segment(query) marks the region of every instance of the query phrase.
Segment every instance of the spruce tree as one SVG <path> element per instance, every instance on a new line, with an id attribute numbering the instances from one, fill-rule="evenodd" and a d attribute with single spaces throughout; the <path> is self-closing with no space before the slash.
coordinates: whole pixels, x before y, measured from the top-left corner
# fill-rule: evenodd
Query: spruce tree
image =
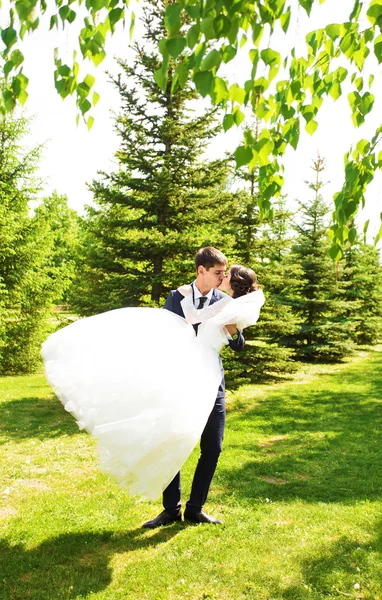
<path id="1" fill-rule="evenodd" d="M 342 298 L 345 303 L 346 314 L 352 323 L 352 340 L 359 345 L 372 345 L 378 343 L 382 334 L 382 268 L 380 262 L 380 254 L 377 248 L 362 241 L 358 235 L 356 240 L 345 249 L 344 257 L 339 266 L 339 279 L 342 286 Z"/>
<path id="2" fill-rule="evenodd" d="M 40 352 L 41 344 L 52 329 L 52 304 L 61 291 L 59 270 L 52 272 L 55 250 L 50 223 L 53 215 L 50 204 L 43 219 L 42 210 L 32 208 L 37 204 L 40 185 L 36 176 L 41 148 L 26 150 L 23 144 L 24 137 L 28 131 L 27 119 L 8 117 L 0 121 L 0 308 L 1 314 L 0 337 L 0 373 L 31 372 L 41 365 Z"/>
<path id="3" fill-rule="evenodd" d="M 321 175 L 325 168 L 323 159 L 319 157 L 313 162 L 314 182 L 306 182 L 313 195 L 306 203 L 299 202 L 301 222 L 296 225 L 298 236 L 293 250 L 292 259 L 301 267 L 302 275 L 299 286 L 293 298 L 294 311 L 300 322 L 297 332 L 288 337 L 288 342 L 295 350 L 298 357 L 304 360 L 337 360 L 352 352 L 353 346 L 351 337 L 352 321 L 345 313 L 345 305 L 340 293 L 336 273 L 336 267 L 328 255 L 329 243 L 327 232 L 328 207 L 321 194 L 323 183 Z"/>
<path id="4" fill-rule="evenodd" d="M 89 208 L 83 226 L 86 251 L 83 258 L 83 275 L 77 291 L 75 303 L 80 314 L 88 314 L 122 306 L 151 304 L 158 305 L 166 296 L 169 289 L 188 280 L 194 271 L 193 257 L 198 248 L 205 245 L 216 245 L 223 250 L 229 248 L 230 235 L 222 237 L 222 225 L 232 211 L 232 196 L 225 189 L 229 166 L 225 160 L 208 161 L 202 157 L 207 144 L 218 132 L 215 109 L 207 109 L 199 116 L 194 113 L 192 101 L 198 97 L 189 84 L 182 88 L 176 85 L 176 80 L 170 77 L 166 90 L 162 91 L 155 82 L 155 74 L 162 58 L 150 49 L 158 38 L 164 35 L 164 12 L 168 1 L 155 2 L 150 0 L 146 3 L 143 20 L 145 29 L 144 42 L 135 44 L 135 60 L 131 66 L 119 59 L 120 74 L 112 80 L 120 95 L 121 110 L 116 120 L 116 127 L 120 140 L 120 148 L 116 154 L 118 169 L 110 174 L 102 173 L 102 178 L 92 183 L 95 207 Z"/>

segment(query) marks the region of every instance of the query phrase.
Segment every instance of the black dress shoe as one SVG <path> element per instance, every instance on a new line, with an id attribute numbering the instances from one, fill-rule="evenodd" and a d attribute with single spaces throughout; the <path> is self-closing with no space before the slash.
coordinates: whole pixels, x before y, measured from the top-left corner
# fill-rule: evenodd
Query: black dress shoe
<path id="1" fill-rule="evenodd" d="M 144 523 L 143 526 L 145 528 L 151 528 L 153 529 L 162 526 L 170 524 L 177 521 L 181 521 L 182 519 L 181 514 L 181 510 L 176 513 L 169 512 L 166 510 L 164 510 L 155 518 Z"/>
<path id="2" fill-rule="evenodd" d="M 209 515 L 202 511 L 195 513 L 185 511 L 184 515 L 184 519 L 190 521 L 197 523 L 205 523 L 220 524 L 224 524 L 219 520 Z"/>

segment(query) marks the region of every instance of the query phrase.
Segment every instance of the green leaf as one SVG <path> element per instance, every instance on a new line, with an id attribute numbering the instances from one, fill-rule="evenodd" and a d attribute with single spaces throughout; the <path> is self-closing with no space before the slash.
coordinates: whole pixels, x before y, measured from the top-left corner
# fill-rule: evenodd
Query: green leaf
<path id="1" fill-rule="evenodd" d="M 28 93 L 23 89 L 19 92 L 18 96 L 18 100 L 23 107 L 25 103 L 26 102 L 28 97 Z"/>
<path id="2" fill-rule="evenodd" d="M 79 103 L 79 107 L 83 115 L 90 110 L 91 106 L 91 103 L 86 99 Z"/>
<path id="3" fill-rule="evenodd" d="M 291 14 L 291 9 L 289 5 L 287 11 L 280 16 L 280 23 L 284 33 L 286 33 L 289 27 Z"/>
<path id="4" fill-rule="evenodd" d="M 243 105 L 246 94 L 246 92 L 236 84 L 233 84 L 229 89 L 229 96 L 232 101 Z"/>
<path id="5" fill-rule="evenodd" d="M 94 118 L 91 116 L 89 116 L 86 122 L 88 131 L 90 131 L 90 130 L 92 127 L 94 123 Z"/>
<path id="6" fill-rule="evenodd" d="M 364 156 L 367 154 L 370 148 L 370 142 L 365 139 L 361 139 L 357 144 L 356 146 L 356 150 L 361 154 Z"/>
<path id="7" fill-rule="evenodd" d="M 264 31 L 264 26 L 258 23 L 255 23 L 252 28 L 252 40 L 255 46 L 258 46 L 259 44 Z"/>
<path id="8" fill-rule="evenodd" d="M 58 28 L 58 16 L 56 15 L 52 15 L 50 21 L 49 31 L 50 29 L 51 31 L 54 27 Z"/>
<path id="9" fill-rule="evenodd" d="M 268 164 L 269 162 L 269 156 L 272 152 L 274 148 L 273 142 L 269 139 L 263 138 L 258 141 L 255 145 L 254 150 L 259 156 L 261 165 Z"/>
<path id="10" fill-rule="evenodd" d="M 214 67 L 219 67 L 221 62 L 221 59 L 220 52 L 215 49 L 212 49 L 203 60 L 201 64 L 201 69 L 204 70 L 209 70 L 213 68 Z"/>
<path id="11" fill-rule="evenodd" d="M 326 32 L 330 39 L 332 39 L 334 42 L 340 35 L 340 25 L 338 24 L 329 24 L 325 29 Z"/>
<path id="12" fill-rule="evenodd" d="M 124 10 L 122 8 L 116 7 L 109 12 L 108 16 L 110 24 L 111 30 L 113 32 L 116 23 L 123 18 L 124 14 Z"/>
<path id="13" fill-rule="evenodd" d="M 231 27 L 231 22 L 229 18 L 225 15 L 223 14 L 219 14 L 213 21 L 213 27 L 216 35 L 213 37 L 221 38 L 226 37 L 230 31 Z"/>
<path id="14" fill-rule="evenodd" d="M 14 96 L 11 91 L 7 90 L 8 91 L 3 92 L 3 100 L 5 109 L 7 112 L 11 112 L 15 107 L 16 105 L 16 101 Z"/>
<path id="15" fill-rule="evenodd" d="M 234 153 L 234 157 L 236 162 L 236 167 L 239 168 L 243 166 L 249 164 L 252 159 L 253 156 L 252 149 L 247 147 L 242 146 L 238 146 L 240 147 L 237 147 Z"/>
<path id="16" fill-rule="evenodd" d="M 357 232 L 356 228 L 353 227 L 349 230 L 348 239 L 350 243 L 350 244 L 354 244 L 354 243 L 356 240 L 357 236 Z"/>
<path id="17" fill-rule="evenodd" d="M 240 41 L 240 48 L 241 48 L 247 43 L 248 39 L 246 34 L 243 34 Z"/>
<path id="18" fill-rule="evenodd" d="M 76 17 L 76 13 L 71 9 L 70 9 L 69 5 L 65 5 L 60 7 L 59 12 L 60 18 L 64 23 L 66 19 L 70 24 L 74 21 Z"/>
<path id="19" fill-rule="evenodd" d="M 311 9 L 314 2 L 314 0 L 299 0 L 299 4 L 305 9 L 308 15 L 310 15 Z"/>
<path id="20" fill-rule="evenodd" d="M 335 72 L 334 74 L 336 79 L 341 83 L 345 80 L 348 74 L 348 70 L 343 67 L 339 67 Z"/>
<path id="21" fill-rule="evenodd" d="M 15 67 L 14 63 L 10 60 L 5 63 L 3 70 L 5 78 L 7 78 L 7 77 L 12 69 Z"/>
<path id="22" fill-rule="evenodd" d="M 187 42 L 188 47 L 191 49 L 197 44 L 200 38 L 200 28 L 199 24 L 196 23 L 189 29 L 186 36 Z"/>
<path id="23" fill-rule="evenodd" d="M 16 67 L 23 63 L 24 59 L 24 55 L 22 53 L 19 49 L 17 49 L 13 51 L 11 55 L 11 60 Z"/>
<path id="24" fill-rule="evenodd" d="M 97 105 L 100 99 L 100 95 L 95 91 L 93 93 L 92 99 L 92 103 L 94 107 Z"/>
<path id="25" fill-rule="evenodd" d="M 227 36 L 231 44 L 234 45 L 236 44 L 239 30 L 241 21 L 239 17 L 237 17 L 231 20 L 231 27 L 229 32 Z"/>
<path id="26" fill-rule="evenodd" d="M 354 216 L 357 210 L 357 204 L 353 199 L 349 199 L 345 201 L 344 201 L 342 205 L 342 208 L 344 212 L 346 219 L 347 220 L 348 220 Z"/>
<path id="27" fill-rule="evenodd" d="M 186 46 L 186 39 L 181 37 L 176 37 L 166 41 L 166 46 L 171 56 L 175 59 L 182 53 Z"/>
<path id="28" fill-rule="evenodd" d="M 159 50 L 163 57 L 167 56 L 168 55 L 167 42 L 168 41 L 165 37 L 165 39 L 161 39 L 158 43 L 158 46 Z"/>
<path id="29" fill-rule="evenodd" d="M 65 78 L 70 76 L 71 74 L 71 70 L 69 66 L 67 65 L 60 65 L 58 69 L 58 73 L 60 76 Z"/>
<path id="30" fill-rule="evenodd" d="M 213 74 L 209 71 L 200 71 L 194 75 L 193 79 L 197 90 L 202 97 L 206 97 L 211 91 L 213 80 Z"/>
<path id="31" fill-rule="evenodd" d="M 313 120 L 313 119 L 306 123 L 305 128 L 305 129 L 309 135 L 313 135 L 316 130 L 318 126 L 318 125 L 317 121 Z"/>
<path id="32" fill-rule="evenodd" d="M 135 14 L 136 13 L 132 12 L 130 22 L 129 34 L 130 40 L 132 40 L 134 32 L 135 24 Z"/>
<path id="33" fill-rule="evenodd" d="M 382 236 L 382 224 L 381 224 L 378 232 L 374 239 L 374 245 L 376 245 L 378 243 Z"/>
<path id="34" fill-rule="evenodd" d="M 233 111 L 233 116 L 235 124 L 238 126 L 244 121 L 245 117 L 244 113 L 236 106 Z"/>
<path id="35" fill-rule="evenodd" d="M 275 51 L 270 48 L 261 51 L 260 55 L 262 59 L 265 64 L 270 66 L 269 81 L 271 81 L 277 74 L 280 67 L 281 61 L 281 54 Z"/>
<path id="36" fill-rule="evenodd" d="M 343 253 L 341 247 L 337 244 L 335 244 L 331 246 L 328 252 L 333 261 L 337 261 L 341 258 Z"/>
<path id="37" fill-rule="evenodd" d="M 352 183 L 359 177 L 359 171 L 356 165 L 352 162 L 348 162 L 345 167 L 345 169 L 346 181 Z"/>
<path id="38" fill-rule="evenodd" d="M 372 0 L 370 3 L 369 8 L 366 14 L 369 20 L 372 24 L 372 25 L 376 25 L 382 18 L 382 5 L 381 0 Z"/>
<path id="39" fill-rule="evenodd" d="M 222 58 L 224 63 L 228 63 L 230 61 L 236 56 L 237 52 L 236 48 L 234 46 L 228 45 L 230 46 L 225 46 L 223 47 L 223 51 Z"/>
<path id="40" fill-rule="evenodd" d="M 360 112 L 364 115 L 368 114 L 372 109 L 374 102 L 374 95 L 369 92 L 365 92 L 365 93 L 362 97 L 359 107 Z"/>
<path id="41" fill-rule="evenodd" d="M 181 5 L 176 2 L 175 3 L 169 4 L 166 9 L 164 22 L 171 36 L 172 36 L 178 33 L 181 27 L 181 17 L 180 19 Z"/>
<path id="42" fill-rule="evenodd" d="M 11 27 L 2 30 L 1 35 L 2 40 L 6 47 L 8 52 L 10 47 L 16 43 L 17 39 L 17 34 L 16 30 Z"/>
<path id="43" fill-rule="evenodd" d="M 379 63 L 381 63 L 382 61 L 382 34 L 376 38 L 376 39 L 374 43 L 374 50 L 375 56 L 376 56 Z"/>
<path id="44" fill-rule="evenodd" d="M 200 25 L 202 33 L 204 33 L 205 39 L 207 40 L 216 38 L 215 37 L 214 20 L 212 17 L 207 17 L 202 20 Z"/>
<path id="45" fill-rule="evenodd" d="M 3 70 L 5 78 L 7 78 L 7 77 L 12 69 L 15 67 L 14 63 L 10 60 L 5 63 Z"/>
<path id="46" fill-rule="evenodd" d="M 224 131 L 226 131 L 230 129 L 234 124 L 234 119 L 232 114 L 226 114 L 223 119 L 223 127 Z"/>
<path id="47" fill-rule="evenodd" d="M 349 21 L 356 20 L 358 19 L 362 8 L 362 4 L 364 4 L 359 1 L 361 0 L 355 0 L 354 5 L 352 11 L 349 16 Z"/>
<path id="48" fill-rule="evenodd" d="M 95 77 L 89 74 L 87 74 L 84 79 L 84 83 L 88 86 L 89 89 L 93 86 L 96 80 L 95 81 Z"/>
<path id="49" fill-rule="evenodd" d="M 166 90 L 167 82 L 167 71 L 163 71 L 162 69 L 158 69 L 154 74 L 154 79 L 158 86 L 163 92 Z"/>
<path id="50" fill-rule="evenodd" d="M 330 95 L 333 99 L 335 101 L 341 96 L 342 92 L 341 86 L 339 82 L 336 80 L 335 80 L 330 88 L 329 93 Z"/>
<path id="51" fill-rule="evenodd" d="M 211 94 L 211 98 L 214 105 L 223 103 L 227 100 L 229 96 L 227 86 L 225 81 L 219 77 L 214 77 L 214 79 Z"/>
<path id="52" fill-rule="evenodd" d="M 362 91 L 364 82 L 362 77 L 359 77 L 354 80 L 355 87 L 356 87 L 358 91 Z"/>
<path id="53" fill-rule="evenodd" d="M 197 19 L 200 17 L 200 6 L 194 5 L 186 5 L 185 8 L 186 11 L 192 19 L 196 20 Z"/>

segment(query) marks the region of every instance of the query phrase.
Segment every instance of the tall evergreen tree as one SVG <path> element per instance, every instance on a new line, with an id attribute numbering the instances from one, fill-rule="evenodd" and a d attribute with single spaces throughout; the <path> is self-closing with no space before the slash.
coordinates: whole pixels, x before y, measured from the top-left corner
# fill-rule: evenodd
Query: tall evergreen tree
<path id="1" fill-rule="evenodd" d="M 30 372 L 40 365 L 40 352 L 41 344 L 51 330 L 51 308 L 61 289 L 59 284 L 60 278 L 58 272 L 52 275 L 52 263 L 55 251 L 50 223 L 52 217 L 51 204 L 43 219 L 41 208 L 34 215 L 31 208 L 37 201 L 40 189 L 36 174 L 40 153 L 40 147 L 27 151 L 22 143 L 28 129 L 28 123 L 24 118 L 17 119 L 9 116 L 0 122 L 0 308 L 1 314 L 0 339 L 0 373 Z"/>
<path id="2" fill-rule="evenodd" d="M 342 285 L 342 298 L 345 303 L 346 315 L 352 320 L 352 338 L 356 344 L 361 345 L 366 344 L 370 345 L 378 343 L 382 334 L 382 269 L 379 250 L 371 245 L 362 242 L 359 235 L 357 240 L 345 249 L 344 257 L 339 266 L 339 280 Z"/>
<path id="3" fill-rule="evenodd" d="M 305 360 L 337 360 L 350 353 L 353 347 L 351 337 L 352 321 L 345 313 L 344 302 L 339 293 L 335 264 L 331 260 L 328 253 L 329 245 L 327 230 L 328 207 L 322 198 L 321 191 L 324 184 L 320 176 L 325 168 L 323 159 L 318 157 L 312 166 L 315 176 L 314 182 L 306 182 L 313 195 L 306 203 L 299 202 L 301 221 L 296 227 L 298 235 L 293 251 L 293 260 L 301 266 L 302 272 L 301 282 L 293 301 L 294 310 L 300 321 L 299 327 L 295 334 L 289 335 L 289 343 L 295 350 L 298 357 Z"/>
<path id="4" fill-rule="evenodd" d="M 76 272 L 79 247 L 79 226 L 80 218 L 76 211 L 69 207 L 67 196 L 55 192 L 44 198 L 34 212 L 34 218 L 36 222 L 40 222 L 42 227 L 45 231 L 45 246 L 51 248 L 51 252 L 45 264 L 46 271 L 51 283 L 51 288 L 55 295 L 53 299 L 54 304 L 70 303 L 70 291 Z"/>
<path id="5" fill-rule="evenodd" d="M 165 9 L 169 1 L 148 0 L 144 12 L 144 44 L 135 43 L 135 60 L 132 67 L 119 59 L 118 64 L 123 72 L 112 80 L 119 92 L 122 108 L 116 122 L 116 127 L 121 143 L 117 154 L 118 170 L 110 174 L 102 173 L 102 178 L 91 185 L 97 207 L 89 208 L 84 225 L 84 234 L 86 242 L 82 282 L 75 302 L 80 313 L 87 314 L 121 306 L 158 303 L 167 295 L 169 288 L 187 280 L 193 270 L 193 257 L 197 249 L 204 245 L 229 245 L 229 235 L 222 240 L 222 224 L 232 211 L 232 197 L 225 189 L 229 166 L 227 161 L 202 159 L 207 144 L 219 131 L 215 118 L 216 110 L 206 110 L 199 116 L 194 114 L 192 102 L 198 96 L 189 84 L 183 88 L 177 87 L 175 77 L 171 78 L 164 92 L 155 84 L 155 74 L 162 58 L 150 49 L 158 38 L 165 35 L 164 23 Z"/>

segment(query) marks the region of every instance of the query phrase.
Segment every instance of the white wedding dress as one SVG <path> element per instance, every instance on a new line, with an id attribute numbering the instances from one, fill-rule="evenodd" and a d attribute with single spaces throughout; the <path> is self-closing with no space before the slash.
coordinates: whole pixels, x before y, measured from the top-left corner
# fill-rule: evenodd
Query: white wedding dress
<path id="1" fill-rule="evenodd" d="M 224 325 L 234 323 L 241 329 L 257 322 L 264 297 L 260 290 L 235 300 L 226 298 L 200 311 L 194 309 L 190 295 L 183 300 L 182 306 L 190 321 L 205 322 L 200 326 L 197 338 L 191 324 L 181 317 L 167 310 L 151 308 L 122 308 L 79 320 L 51 335 L 43 345 L 42 351 L 47 379 L 67 411 L 73 415 L 81 429 L 85 429 L 98 440 L 101 469 L 114 476 L 131 495 L 139 494 L 155 500 L 180 469 L 199 439 L 214 404 L 221 379 L 221 370 L 218 353 L 227 340 Z"/>

